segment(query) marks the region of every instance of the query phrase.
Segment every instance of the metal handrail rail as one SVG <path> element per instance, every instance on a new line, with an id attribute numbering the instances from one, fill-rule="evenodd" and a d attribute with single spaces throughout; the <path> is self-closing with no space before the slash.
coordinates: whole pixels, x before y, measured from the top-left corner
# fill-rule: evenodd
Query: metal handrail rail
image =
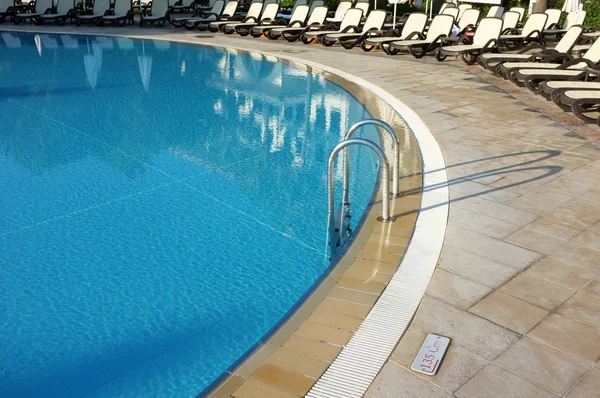
<path id="1" fill-rule="evenodd" d="M 385 154 L 381 148 L 372 141 L 361 138 L 351 138 L 342 141 L 334 147 L 330 155 L 328 165 L 328 225 L 329 241 L 331 249 L 331 257 L 333 258 L 336 250 L 335 227 L 335 223 L 334 214 L 335 210 L 334 195 L 334 172 L 335 160 L 340 151 L 351 145 L 364 145 L 371 149 L 380 157 L 382 164 L 383 183 L 382 186 L 382 216 L 377 219 L 381 222 L 392 222 L 396 219 L 390 215 L 389 202 L 390 193 L 389 182 L 389 164 Z M 344 177 L 349 166 L 347 161 L 343 163 L 344 171 Z M 342 205 L 348 204 L 345 201 Z"/>
<path id="2" fill-rule="evenodd" d="M 399 145 L 399 139 L 394 129 L 387 123 L 378 119 L 366 119 L 356 123 L 350 127 L 344 138 L 344 140 L 351 138 L 360 128 L 369 125 L 375 125 L 383 129 L 389 133 L 392 139 L 394 155 L 393 172 L 393 192 L 394 196 L 402 196 L 399 192 L 399 170 L 400 164 Z M 349 168 L 346 166 L 343 181 L 343 198 L 342 200 L 344 204 L 348 203 L 349 187 L 348 189 L 349 173 Z M 349 160 L 349 148 L 344 151 L 344 161 L 346 164 Z"/>

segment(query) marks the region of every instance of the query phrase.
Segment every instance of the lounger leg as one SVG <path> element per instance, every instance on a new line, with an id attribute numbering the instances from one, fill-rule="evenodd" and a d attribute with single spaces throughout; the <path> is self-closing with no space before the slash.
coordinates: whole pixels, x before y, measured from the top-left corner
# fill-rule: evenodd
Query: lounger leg
<path id="1" fill-rule="evenodd" d="M 581 119 L 588 123 L 597 123 L 597 118 L 593 118 L 586 115 L 583 112 L 594 106 L 598 106 L 597 100 L 589 99 L 580 99 L 575 101 L 571 104 L 571 108 L 574 114 Z"/>

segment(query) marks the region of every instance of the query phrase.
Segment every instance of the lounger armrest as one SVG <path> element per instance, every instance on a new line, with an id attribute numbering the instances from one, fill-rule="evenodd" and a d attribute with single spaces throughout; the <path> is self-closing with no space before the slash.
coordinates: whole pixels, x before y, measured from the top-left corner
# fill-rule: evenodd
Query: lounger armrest
<path id="1" fill-rule="evenodd" d="M 563 63 L 566 62 L 573 60 L 574 58 L 572 55 L 564 53 L 560 53 L 555 51 L 554 55 L 550 53 L 545 55 L 543 51 L 540 55 L 544 63 L 545 62 L 558 62 L 562 61 Z"/>
<path id="2" fill-rule="evenodd" d="M 250 22 L 256 22 L 257 20 L 257 18 L 255 17 L 248 17 L 244 18 L 241 22 L 243 23 Z"/>
<path id="3" fill-rule="evenodd" d="M 441 47 L 444 42 L 444 40 L 449 36 L 444 34 L 438 36 L 430 43 L 429 47 L 431 48 L 434 47 L 439 41 Z"/>
<path id="4" fill-rule="evenodd" d="M 279 26 L 275 24 L 275 20 L 268 18 L 266 18 L 257 23 L 257 26 L 277 26 Z M 285 25 L 286 24 L 282 25 L 285 26 Z"/>
<path id="5" fill-rule="evenodd" d="M 482 48 L 482 52 L 490 48 L 494 48 L 496 47 L 498 42 L 497 39 L 490 39 Z"/>
<path id="6" fill-rule="evenodd" d="M 542 36 L 540 31 L 539 30 L 535 30 L 531 32 L 526 36 L 525 36 L 523 40 L 526 40 L 532 38 L 541 38 Z"/>
<path id="7" fill-rule="evenodd" d="M 581 63 L 585 63 L 588 67 L 593 69 L 596 65 L 596 64 L 589 60 L 585 58 L 576 58 L 578 59 L 573 59 L 564 63 L 560 65 L 557 69 L 566 69 L 574 65 Z"/>
<path id="8" fill-rule="evenodd" d="M 519 54 L 524 54 L 529 52 L 533 50 L 540 49 L 545 50 L 545 47 L 538 43 L 531 43 L 523 48 L 516 53 Z"/>
<path id="9" fill-rule="evenodd" d="M 420 32 L 419 32 L 416 31 L 411 33 L 407 36 L 406 36 L 405 40 L 410 40 L 416 37 L 421 40 L 425 39 L 425 36 Z"/>
<path id="10" fill-rule="evenodd" d="M 554 30 L 562 28 L 556 23 L 554 23 L 552 24 L 545 29 L 543 30 Z"/>
<path id="11" fill-rule="evenodd" d="M 290 27 L 304 27 L 306 26 L 304 22 L 305 21 L 296 20 L 295 21 L 291 21 L 288 25 Z"/>
<path id="12" fill-rule="evenodd" d="M 357 26 L 353 25 L 350 25 L 346 27 L 339 33 L 355 32 L 358 32 L 359 30 Z"/>
<path id="13" fill-rule="evenodd" d="M 506 28 L 508 29 L 504 29 L 501 34 L 504 35 L 509 35 L 518 34 L 520 31 L 520 29 L 516 28 Z"/>

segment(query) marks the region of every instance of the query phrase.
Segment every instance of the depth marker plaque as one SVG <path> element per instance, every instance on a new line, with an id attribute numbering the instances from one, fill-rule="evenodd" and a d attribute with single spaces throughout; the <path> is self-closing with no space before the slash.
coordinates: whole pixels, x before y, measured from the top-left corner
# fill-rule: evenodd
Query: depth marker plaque
<path id="1" fill-rule="evenodd" d="M 445 354 L 449 346 L 451 339 L 447 337 L 429 333 L 421 347 L 411 367 L 412 370 L 429 375 L 435 375 L 439 368 Z"/>

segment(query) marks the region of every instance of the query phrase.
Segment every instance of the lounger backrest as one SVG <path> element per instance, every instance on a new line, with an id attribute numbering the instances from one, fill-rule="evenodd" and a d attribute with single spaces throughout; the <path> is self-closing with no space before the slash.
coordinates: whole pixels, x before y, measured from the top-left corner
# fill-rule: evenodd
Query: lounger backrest
<path id="1" fill-rule="evenodd" d="M 35 11 L 38 13 L 42 13 L 49 9 L 53 7 L 53 1 L 51 0 L 37 0 L 35 6 Z M 108 8 L 108 0 L 106 2 L 107 6 L 104 10 L 103 12 L 107 10 Z"/>
<path id="2" fill-rule="evenodd" d="M 449 3 L 445 2 L 447 3 L 442 4 L 441 8 L 440 6 L 439 14 L 441 14 L 443 13 L 445 9 L 450 8 L 454 8 L 457 6 L 453 3 Z"/>
<path id="3" fill-rule="evenodd" d="M 467 26 L 471 25 L 476 26 L 479 19 L 480 11 L 477 9 L 472 8 L 465 10 L 465 11 L 462 16 L 458 22 L 458 26 L 462 29 L 466 28 Z"/>
<path id="4" fill-rule="evenodd" d="M 264 6 L 266 6 L 268 4 L 274 3 L 279 4 L 279 1 L 281 0 L 264 0 Z"/>
<path id="5" fill-rule="evenodd" d="M 535 31 L 542 31 L 547 21 L 548 15 L 544 13 L 532 13 L 523 27 L 521 35 L 526 36 L 530 34 Z"/>
<path id="6" fill-rule="evenodd" d="M 311 3 L 309 13 L 311 16 L 315 8 L 319 7 L 324 6 L 324 0 L 313 0 Z"/>
<path id="7" fill-rule="evenodd" d="M 522 7 L 512 7 L 509 11 L 513 12 L 517 12 L 519 15 L 519 21 L 520 23 L 523 19 L 525 13 L 525 9 Z"/>
<path id="8" fill-rule="evenodd" d="M 307 0 L 296 0 L 296 1 L 292 9 L 291 15 L 293 15 L 296 10 L 298 6 L 305 5 L 307 5 Z"/>
<path id="9" fill-rule="evenodd" d="M 339 3 L 334 15 L 334 19 L 343 19 L 346 13 L 352 6 L 352 2 L 348 1 L 343 1 Z"/>
<path id="10" fill-rule="evenodd" d="M 356 4 L 354 8 L 357 8 L 362 10 L 363 11 L 363 15 L 367 15 L 369 12 L 370 7 L 370 3 L 366 2 L 360 2 Z"/>
<path id="11" fill-rule="evenodd" d="M 324 6 L 319 6 L 315 8 L 314 8 L 310 14 L 309 18 L 307 22 L 307 25 L 318 24 L 323 24 L 327 15 L 328 11 L 328 8 Z"/>
<path id="12" fill-rule="evenodd" d="M 441 13 L 437 15 L 449 15 L 453 17 L 455 21 L 456 20 L 457 20 L 459 12 L 458 8 L 454 8 L 447 8 Z"/>
<path id="13" fill-rule="evenodd" d="M 372 10 L 369 14 L 362 28 L 362 33 L 372 29 L 381 30 L 387 16 L 387 12 L 383 10 Z"/>
<path id="14" fill-rule="evenodd" d="M 547 9 L 545 12 L 548 16 L 544 29 L 548 29 L 551 25 L 556 24 L 559 22 L 562 12 L 561 10 L 557 9 Z"/>
<path id="15" fill-rule="evenodd" d="M 304 4 L 305 5 L 298 5 L 293 11 L 290 18 L 290 23 L 293 22 L 300 22 L 304 23 L 308 15 L 309 9 L 310 8 L 308 5 Z"/>
<path id="16" fill-rule="evenodd" d="M 584 25 L 585 20 L 587 13 L 588 12 L 584 10 L 580 10 L 577 16 L 576 24 L 583 25 Z"/>
<path id="17" fill-rule="evenodd" d="M 568 29 L 572 26 L 578 24 L 578 13 L 576 12 L 569 12 L 562 26 L 562 29 Z"/>
<path id="18" fill-rule="evenodd" d="M 596 40 L 590 48 L 586 51 L 584 56 L 581 58 L 584 58 L 594 63 L 594 64 L 600 62 L 600 40 Z M 588 65 L 583 65 L 586 66 Z"/>
<path id="19" fill-rule="evenodd" d="M 504 13 L 502 17 L 503 23 L 503 30 L 516 28 L 519 22 L 520 15 L 516 12 L 512 11 L 507 11 L 509 12 Z"/>
<path id="20" fill-rule="evenodd" d="M 362 18 L 363 12 L 361 9 L 355 8 L 351 8 L 347 10 L 341 23 L 339 31 L 343 31 L 346 27 L 351 26 L 359 26 L 360 22 Z"/>
<path id="21" fill-rule="evenodd" d="M 9 7 L 13 7 L 14 5 L 14 1 L 12 0 L 0 0 L 0 12 L 6 12 L 8 8 Z"/>
<path id="22" fill-rule="evenodd" d="M 270 3 L 265 6 L 261 16 L 259 20 L 271 20 L 275 19 L 279 10 L 279 4 L 277 3 Z"/>
<path id="23" fill-rule="evenodd" d="M 129 0 L 116 0 L 114 7 L 114 14 L 117 16 L 124 16 L 128 14 L 128 13 L 131 9 L 131 1 Z M 61 2 L 65 0 L 59 0 Z"/>
<path id="24" fill-rule="evenodd" d="M 57 14 L 62 15 L 66 15 L 70 10 L 74 8 L 74 4 L 73 0 L 58 0 L 57 9 Z"/>
<path id="25" fill-rule="evenodd" d="M 437 37 L 443 35 L 449 35 L 451 31 L 452 27 L 454 23 L 454 17 L 450 15 L 443 14 L 439 14 L 434 17 L 432 21 L 426 36 L 428 40 L 433 40 Z"/>
<path id="26" fill-rule="evenodd" d="M 218 0 L 214 2 L 210 11 L 210 14 L 219 15 L 220 15 L 223 10 L 224 4 L 224 0 Z"/>
<path id="27" fill-rule="evenodd" d="M 582 33 L 583 29 L 580 25 L 575 25 L 568 29 L 568 30 L 556 45 L 554 49 L 560 53 L 569 53 L 578 40 Z"/>
<path id="28" fill-rule="evenodd" d="M 472 5 L 470 4 L 463 4 L 465 3 L 461 4 L 458 7 L 459 12 L 458 17 L 460 19 L 465 11 L 469 9 L 472 9 Z"/>
<path id="29" fill-rule="evenodd" d="M 263 7 L 263 3 L 261 2 L 256 2 L 251 4 L 246 15 L 246 18 L 253 18 L 258 19 L 261 13 Z"/>
<path id="30" fill-rule="evenodd" d="M 489 10 L 486 17 L 493 17 L 500 18 L 503 16 L 504 12 L 504 7 L 500 6 L 492 6 Z"/>
<path id="31" fill-rule="evenodd" d="M 231 1 L 228 1 L 221 15 L 226 16 L 233 16 L 237 10 L 238 6 L 239 6 L 239 2 L 235 0 Z"/>
<path id="32" fill-rule="evenodd" d="M 169 7 L 169 3 L 168 0 L 153 0 L 152 3 L 151 8 L 151 12 L 153 17 L 162 17 L 166 15 L 168 11 Z"/>
<path id="33" fill-rule="evenodd" d="M 473 39 L 473 45 L 482 47 L 486 45 L 490 40 L 498 40 L 502 30 L 503 21 L 499 18 L 485 18 L 480 21 L 474 36 Z"/>
<path id="34" fill-rule="evenodd" d="M 402 30 L 401 34 L 400 39 L 404 39 L 408 36 L 414 32 L 422 33 L 425 28 L 426 24 L 428 20 L 428 15 L 424 13 L 411 13 L 408 18 Z"/>

